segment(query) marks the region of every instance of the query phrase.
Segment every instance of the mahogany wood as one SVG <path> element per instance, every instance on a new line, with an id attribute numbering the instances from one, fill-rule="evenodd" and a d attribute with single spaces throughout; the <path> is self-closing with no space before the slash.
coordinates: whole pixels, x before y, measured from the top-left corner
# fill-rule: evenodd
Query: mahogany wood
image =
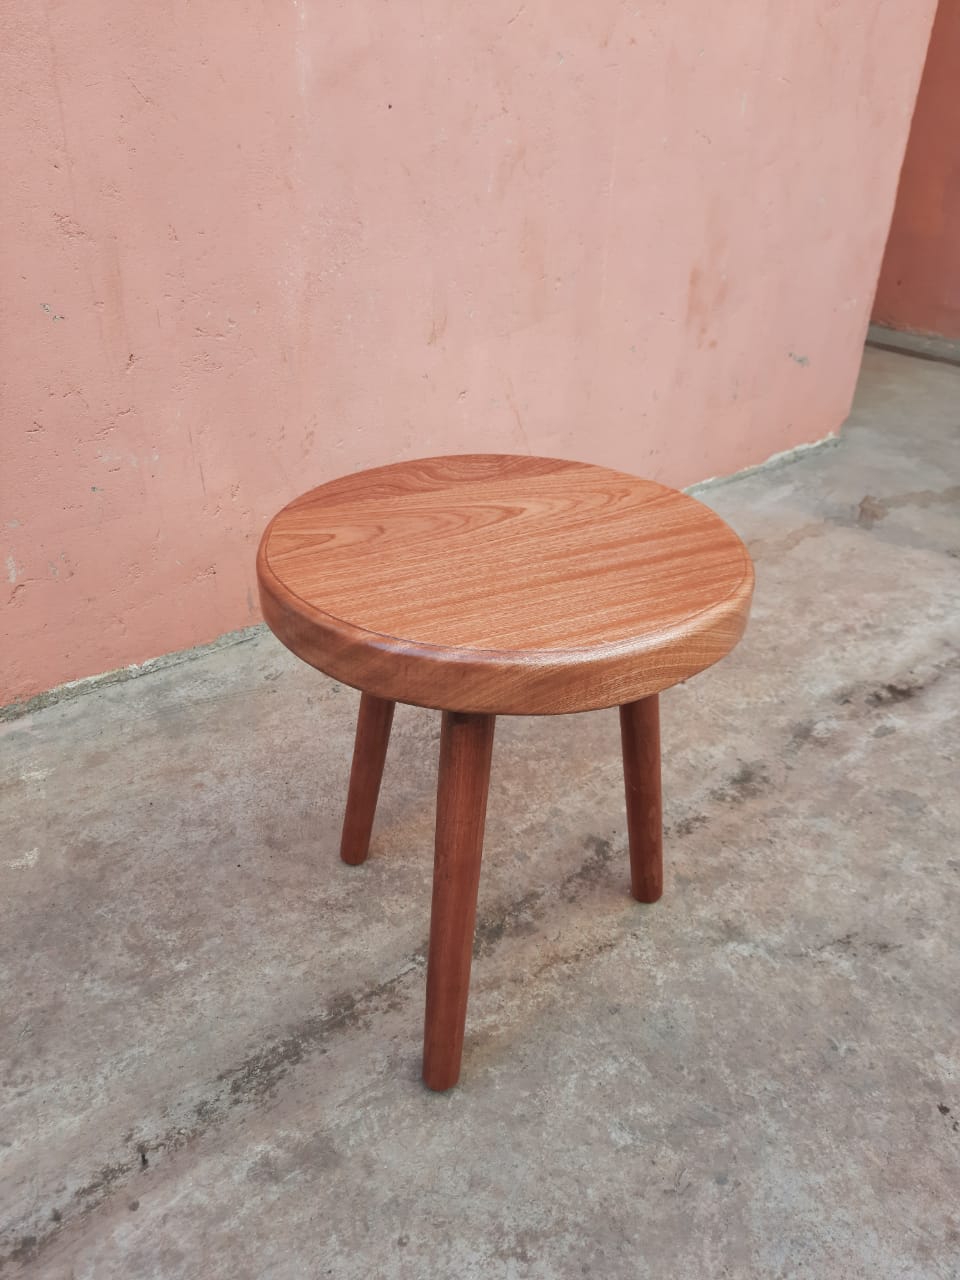
<path id="1" fill-rule="evenodd" d="M 739 538 L 717 515 L 695 499 L 655 483 L 601 467 L 552 459 L 497 455 L 467 455 L 400 463 L 329 482 L 295 500 L 272 520 L 260 543 L 258 576 L 263 614 L 276 635 L 301 658 L 345 683 L 382 698 L 443 709 L 504 714 L 550 714 L 626 704 L 675 684 L 721 659 L 737 642 L 745 625 L 753 584 L 752 562 Z"/>
<path id="2" fill-rule="evenodd" d="M 423 1080 L 433 1090 L 445 1090 L 457 1083 L 460 1071 L 473 944 L 489 776 L 495 724 L 494 716 L 445 712 L 442 719 L 438 789 L 433 892 L 427 978 L 423 1065 Z"/>
<path id="3" fill-rule="evenodd" d="M 632 889 L 633 898 L 644 903 L 653 903 L 661 897 L 663 889 L 661 769 L 658 694 L 620 707 L 620 718 Z"/>
<path id="4" fill-rule="evenodd" d="M 751 559 L 737 535 L 706 506 L 672 489 L 605 468 L 560 460 L 500 455 L 467 455 L 400 463 L 332 481 L 289 503 L 270 523 L 260 543 L 257 566 L 263 616 L 280 640 L 304 660 L 362 692 L 341 850 L 345 862 L 360 863 L 367 854 L 395 701 L 442 709 L 433 900 L 428 964 L 423 1076 L 430 1089 L 448 1089 L 458 1080 L 462 1052 L 495 714 L 551 714 L 619 705 L 633 896 L 646 903 L 660 898 L 663 884 L 658 693 L 722 659 L 745 628 L 753 587 Z"/>
<path id="5" fill-rule="evenodd" d="M 365 693 L 361 697 L 346 808 L 341 839 L 341 857 L 347 864 L 358 865 L 366 861 L 395 707 L 394 703 Z"/>

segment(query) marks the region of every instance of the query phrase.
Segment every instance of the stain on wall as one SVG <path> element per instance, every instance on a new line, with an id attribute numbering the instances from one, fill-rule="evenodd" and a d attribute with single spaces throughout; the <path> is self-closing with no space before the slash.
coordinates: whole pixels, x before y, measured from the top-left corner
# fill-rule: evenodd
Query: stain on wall
<path id="1" fill-rule="evenodd" d="M 932 10 L 932 0 L 784 8 L 772 0 L 627 6 L 619 3 L 343 4 L 201 0 L 189 6 L 24 0 L 4 14 L 3 354 L 6 383 L 0 517 L 4 633 L 1 702 L 196 643 L 256 620 L 253 552 L 268 515 L 303 488 L 363 466 L 443 451 L 533 451 L 613 465 L 679 485 L 733 470 L 837 429 L 848 407 Z"/>
<path id="2" fill-rule="evenodd" d="M 960 339 L 960 0 L 939 0 L 902 171 L 896 204 L 875 300 L 874 320 L 893 328 Z"/>

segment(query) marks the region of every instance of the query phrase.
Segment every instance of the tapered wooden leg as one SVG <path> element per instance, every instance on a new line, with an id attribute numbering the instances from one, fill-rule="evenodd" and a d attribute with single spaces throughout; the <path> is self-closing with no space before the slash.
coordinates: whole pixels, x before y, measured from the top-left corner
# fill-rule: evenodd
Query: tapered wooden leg
<path id="1" fill-rule="evenodd" d="M 620 718 L 631 873 L 632 894 L 639 902 L 652 903 L 661 897 L 663 889 L 661 774 L 659 715 L 659 697 L 655 694 L 643 699 L 620 707 Z"/>
<path id="2" fill-rule="evenodd" d="M 363 692 L 361 698 L 346 809 L 341 840 L 341 857 L 347 864 L 358 865 L 366 860 L 395 707 L 395 703 Z"/>
<path id="3" fill-rule="evenodd" d="M 444 712 L 441 731 L 433 892 L 427 979 L 423 1066 L 423 1081 L 433 1090 L 446 1090 L 456 1084 L 460 1071 L 473 944 L 487 796 L 495 721 L 494 715 Z"/>

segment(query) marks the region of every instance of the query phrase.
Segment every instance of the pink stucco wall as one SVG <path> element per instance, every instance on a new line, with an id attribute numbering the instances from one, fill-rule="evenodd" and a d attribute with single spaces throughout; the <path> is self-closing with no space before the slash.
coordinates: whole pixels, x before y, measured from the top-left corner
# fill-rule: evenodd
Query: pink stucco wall
<path id="1" fill-rule="evenodd" d="M 899 185 L 897 199 L 874 304 L 874 320 L 891 327 L 960 340 L 960 0 L 939 0 Z"/>
<path id="2" fill-rule="evenodd" d="M 212 637 L 255 620 L 254 549 L 267 515 L 301 489 L 367 464 L 444 451 L 527 450 L 606 463 L 678 484 L 733 470 L 837 429 L 848 407 L 933 8 L 932 0 L 784 5 L 774 0 L 624 4 L 595 0 L 387 3 L 383 0 L 210 0 L 160 5 L 138 0 L 19 0 L 4 16 L 4 402 L 0 529 L 5 592 L 2 702 Z"/>

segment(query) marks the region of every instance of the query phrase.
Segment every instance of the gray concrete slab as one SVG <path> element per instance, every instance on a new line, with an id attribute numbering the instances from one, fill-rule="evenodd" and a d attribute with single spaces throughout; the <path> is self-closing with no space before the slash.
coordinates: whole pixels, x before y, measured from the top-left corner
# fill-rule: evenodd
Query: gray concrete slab
<path id="1" fill-rule="evenodd" d="M 960 1277 L 960 793 L 956 743 L 960 702 L 960 369 L 869 350 L 855 409 L 838 446 L 707 491 L 705 497 L 745 535 L 757 560 L 758 590 L 749 636 L 728 661 L 663 698 L 667 848 L 666 897 L 647 908 L 629 898 L 616 713 L 499 723 L 464 1071 L 459 1090 L 433 1096 L 418 1081 L 438 722 L 430 712 L 398 710 L 371 861 L 354 870 L 338 862 L 337 839 L 358 696 L 298 663 L 267 635 L 32 713 L 0 728 L 0 961 L 3 983 L 0 1217 L 6 1274 L 63 1278 L 526 1277 Z"/>
<path id="2" fill-rule="evenodd" d="M 933 335 L 914 333 L 871 323 L 868 332 L 868 343 L 882 349 L 890 349 L 928 359 L 960 365 L 960 341 Z"/>

